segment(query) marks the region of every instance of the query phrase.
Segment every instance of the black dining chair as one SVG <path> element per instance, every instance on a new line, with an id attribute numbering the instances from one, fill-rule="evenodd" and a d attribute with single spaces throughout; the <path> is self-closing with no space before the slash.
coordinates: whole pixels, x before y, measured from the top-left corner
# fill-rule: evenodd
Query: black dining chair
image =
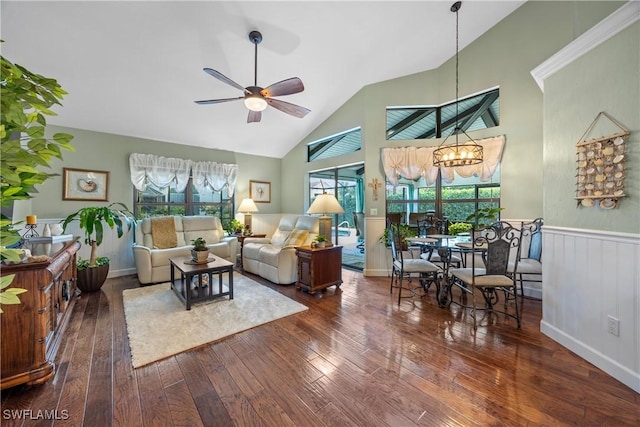
<path id="1" fill-rule="evenodd" d="M 416 295 L 416 288 L 411 288 L 403 286 L 403 279 L 410 283 L 411 277 L 418 276 L 423 291 L 426 293 L 432 283 L 436 283 L 436 297 L 440 292 L 439 278 L 438 275 L 442 270 L 441 268 L 429 261 L 419 258 L 405 258 L 402 243 L 394 231 L 395 225 L 388 220 L 387 227 L 392 259 L 392 271 L 390 287 L 390 293 L 392 293 L 394 288 L 398 288 L 398 304 L 400 304 L 402 295 L 403 288 L 411 293 L 405 297 L 412 297 Z"/>
<path id="2" fill-rule="evenodd" d="M 462 262 L 462 258 L 452 253 L 451 248 L 447 247 L 447 240 L 439 240 L 439 243 L 429 246 L 423 244 L 420 257 L 434 263 L 437 263 L 443 266 L 443 268 L 447 268 L 452 265 L 459 269 Z M 445 226 L 447 222 L 433 216 L 425 216 L 424 219 L 418 221 L 418 236 L 423 237 L 428 237 L 432 235 L 447 235 Z"/>
<path id="3" fill-rule="evenodd" d="M 522 224 L 521 233 L 521 238 L 523 243 L 527 237 L 529 241 L 528 249 L 526 255 L 522 254 L 517 263 L 517 273 L 514 274 L 515 268 L 515 262 L 510 262 L 509 267 L 509 273 L 514 275 L 518 280 L 520 284 L 520 296 L 524 297 L 524 280 L 523 275 L 526 275 L 526 282 L 542 283 L 542 234 L 543 218 L 538 218 L 530 222 L 526 222 Z M 536 276 L 534 279 L 530 276 Z"/>
<path id="4" fill-rule="evenodd" d="M 521 328 L 520 312 L 518 304 L 518 289 L 515 277 L 517 273 L 521 238 L 521 230 L 516 228 L 504 221 L 499 221 L 479 231 L 472 240 L 472 251 L 481 249 L 485 252 L 483 256 L 485 266 L 477 266 L 476 256 L 472 256 L 471 268 L 455 268 L 448 271 L 450 275 L 448 284 L 450 301 L 455 303 L 451 290 L 452 285 L 459 287 L 465 296 L 470 294 L 472 301 L 471 306 L 460 302 L 461 306 L 471 309 L 474 322 L 474 329 L 477 329 L 477 311 L 484 310 L 493 313 L 501 313 L 517 320 L 517 329 Z M 499 309 L 499 291 L 505 291 L 504 311 Z M 509 261 L 515 250 L 513 274 L 509 273 Z M 509 310 L 509 301 L 514 301 L 515 308 L 513 313 Z M 476 298 L 478 294 L 482 296 L 482 305 L 479 305 Z"/>
<path id="5" fill-rule="evenodd" d="M 356 247 L 359 249 L 360 253 L 364 253 L 365 249 L 365 243 L 364 238 L 365 240 L 364 220 L 365 216 L 363 212 L 353 212 L 354 223 L 356 230 L 356 235 L 358 238 L 358 242 Z"/>

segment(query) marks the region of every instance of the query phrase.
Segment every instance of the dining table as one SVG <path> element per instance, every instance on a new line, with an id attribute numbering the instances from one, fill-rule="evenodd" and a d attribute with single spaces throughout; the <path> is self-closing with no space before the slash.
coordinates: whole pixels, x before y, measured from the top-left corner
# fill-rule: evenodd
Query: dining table
<path id="1" fill-rule="evenodd" d="M 461 254 L 462 268 L 466 268 L 466 259 L 468 254 L 480 253 L 484 262 L 487 251 L 487 244 L 474 245 L 470 236 L 466 235 L 458 236 L 454 235 L 434 234 L 424 236 L 410 237 L 406 239 L 409 244 L 420 247 L 421 254 L 428 254 L 426 260 L 430 259 L 434 251 L 438 253 L 443 270 L 443 286 L 436 287 L 439 291 L 436 297 L 439 307 L 446 307 L 452 284 L 448 274 L 451 267 L 451 255 L 454 251 Z"/>

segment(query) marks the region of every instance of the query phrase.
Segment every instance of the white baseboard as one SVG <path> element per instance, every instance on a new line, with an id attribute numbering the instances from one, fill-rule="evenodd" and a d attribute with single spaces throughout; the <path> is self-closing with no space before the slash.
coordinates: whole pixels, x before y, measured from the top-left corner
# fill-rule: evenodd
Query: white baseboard
<path id="1" fill-rule="evenodd" d="M 124 276 L 129 275 L 136 274 L 137 272 L 135 268 L 126 268 L 128 269 L 114 270 L 110 270 L 108 274 L 107 278 L 112 278 Z"/>
<path id="2" fill-rule="evenodd" d="M 620 364 L 598 351 L 586 345 L 548 323 L 543 320 L 540 323 L 541 332 L 586 360 L 629 387 L 640 394 L 640 374 L 635 372 Z"/>
<path id="3" fill-rule="evenodd" d="M 363 275 L 365 276 L 382 277 L 389 277 L 390 273 L 386 268 L 384 269 L 369 269 L 365 268 L 363 271 Z"/>

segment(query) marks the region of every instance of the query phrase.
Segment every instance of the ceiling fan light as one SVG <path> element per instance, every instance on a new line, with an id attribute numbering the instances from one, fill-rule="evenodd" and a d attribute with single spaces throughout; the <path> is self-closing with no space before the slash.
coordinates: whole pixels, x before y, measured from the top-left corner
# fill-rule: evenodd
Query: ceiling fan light
<path id="1" fill-rule="evenodd" d="M 267 105 L 267 103 L 263 97 L 257 96 L 253 95 L 255 96 L 247 96 L 244 100 L 245 105 L 249 110 L 256 111 L 262 111 L 266 109 Z"/>

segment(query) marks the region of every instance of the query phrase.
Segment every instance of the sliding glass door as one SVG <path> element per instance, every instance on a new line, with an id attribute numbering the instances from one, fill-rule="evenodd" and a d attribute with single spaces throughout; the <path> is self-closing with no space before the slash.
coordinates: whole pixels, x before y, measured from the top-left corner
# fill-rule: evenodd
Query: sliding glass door
<path id="1" fill-rule="evenodd" d="M 341 214 L 332 215 L 332 233 L 330 240 L 335 244 L 343 246 L 343 265 L 352 268 L 362 270 L 364 266 L 364 246 L 361 242 L 364 237 L 359 235 L 355 222 L 356 212 L 364 212 L 364 164 L 358 164 L 345 167 L 335 168 L 310 173 L 309 178 L 310 192 L 310 205 L 316 197 L 324 192 L 335 196 L 345 212 Z"/>

